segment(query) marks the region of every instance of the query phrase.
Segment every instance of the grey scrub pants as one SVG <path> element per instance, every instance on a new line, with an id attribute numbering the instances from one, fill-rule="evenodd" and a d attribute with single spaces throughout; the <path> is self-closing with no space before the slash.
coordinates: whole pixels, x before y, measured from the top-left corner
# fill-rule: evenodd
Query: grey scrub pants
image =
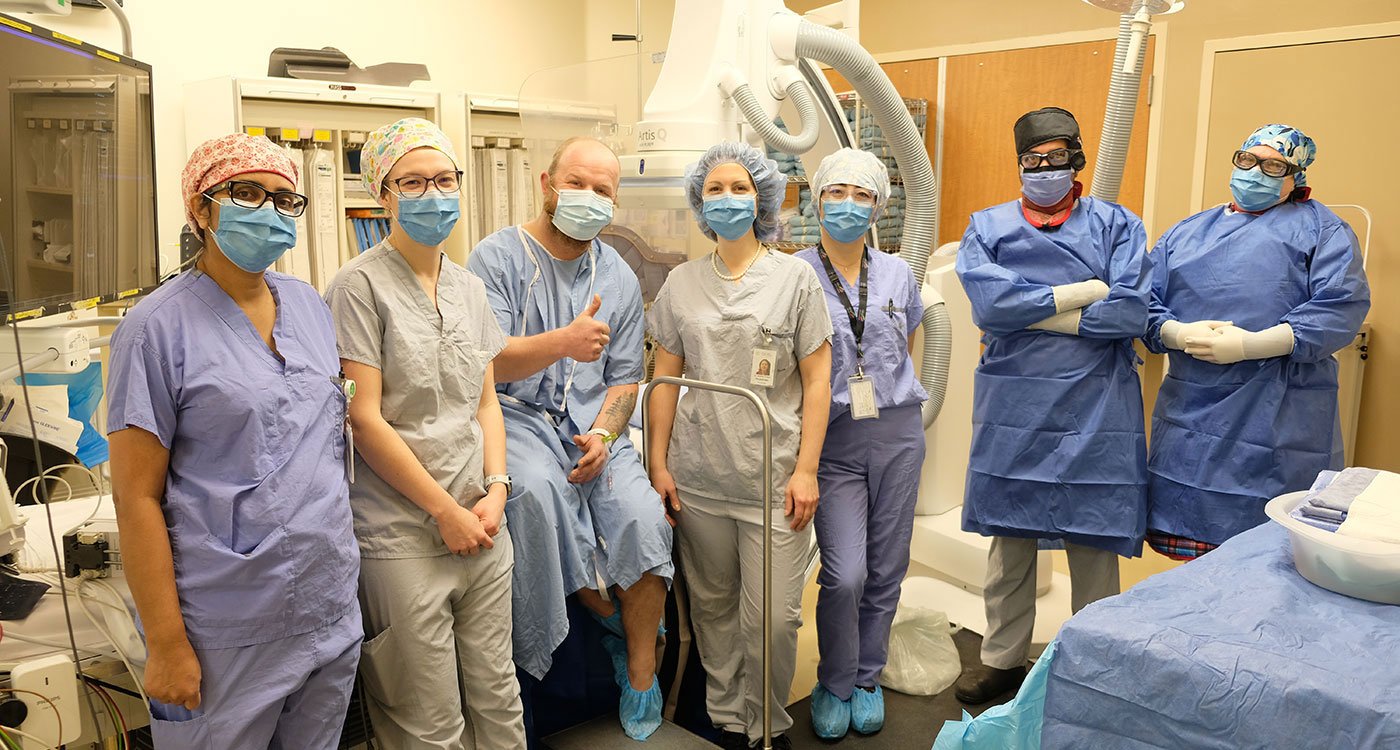
<path id="1" fill-rule="evenodd" d="M 433 557 L 398 559 L 362 558 L 360 589 L 367 633 L 377 634 L 366 640 L 361 662 L 372 723 L 380 747 L 389 750 L 515 750 L 526 747 L 521 700 L 512 657 L 511 632 L 511 584 L 514 554 L 508 531 L 503 529 L 494 539 L 494 548 L 473 556 L 442 555 Z"/>
<path id="2" fill-rule="evenodd" d="M 706 705 L 713 725 L 758 739 L 762 732 L 762 556 L 763 534 L 761 505 L 740 504 L 695 496 L 681 491 L 682 510 L 676 527 L 682 565 L 689 594 L 691 620 L 706 678 Z M 771 732 L 776 735 L 789 729 L 793 723 L 785 708 L 796 668 L 797 632 L 802 623 L 801 605 L 805 576 L 814 555 L 811 524 L 801 532 L 792 532 L 780 506 L 773 511 L 772 635 L 770 653 Z"/>
<path id="3" fill-rule="evenodd" d="M 1011 669 L 1026 663 L 1031 642 L 1035 616 L 1035 584 L 1037 564 L 1038 539 L 1029 538 L 992 537 L 984 595 L 988 623 L 981 650 L 982 664 L 1000 669 Z M 1119 593 L 1118 555 L 1113 552 L 1067 542 L 1065 546 L 1070 570 L 1072 611 L 1076 613 L 1090 603 Z"/>

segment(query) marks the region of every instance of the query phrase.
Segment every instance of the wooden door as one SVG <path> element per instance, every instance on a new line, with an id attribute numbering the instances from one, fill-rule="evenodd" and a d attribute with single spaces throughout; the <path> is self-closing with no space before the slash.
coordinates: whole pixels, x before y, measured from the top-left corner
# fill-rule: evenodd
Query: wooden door
<path id="1" fill-rule="evenodd" d="M 1261 125 L 1277 121 L 1298 127 L 1317 141 L 1317 159 L 1307 172 L 1313 198 L 1327 204 L 1358 204 L 1368 208 L 1374 218 L 1367 267 L 1372 303 L 1369 318 L 1371 333 L 1364 374 L 1354 458 L 1354 464 L 1400 472 L 1400 446 L 1387 432 L 1400 418 L 1400 316 L 1400 209 L 1386 156 L 1390 150 L 1384 136 L 1400 118 L 1400 87 L 1392 73 L 1400 68 L 1400 36 L 1383 37 L 1216 53 L 1209 119 L 1203 201 L 1197 210 L 1229 200 L 1230 156 L 1248 134 Z M 1336 212 L 1353 225 L 1358 235 L 1364 235 L 1364 223 L 1356 210 L 1339 208 Z M 1286 72 L 1285 95 L 1267 97 L 1265 81 L 1278 81 L 1281 71 Z"/>
<path id="2" fill-rule="evenodd" d="M 939 244 L 960 241 L 973 212 L 1016 198 L 1020 194 L 1012 127 L 1019 115 L 1042 106 L 1059 106 L 1073 113 L 1079 123 L 1089 165 L 1079 177 L 1088 191 L 1101 136 L 1115 44 L 1114 40 L 1097 41 L 949 57 L 946 78 Z M 1142 216 L 1148 119 L 1147 94 L 1154 47 L 1150 38 L 1139 94 L 1138 107 L 1119 202 Z"/>

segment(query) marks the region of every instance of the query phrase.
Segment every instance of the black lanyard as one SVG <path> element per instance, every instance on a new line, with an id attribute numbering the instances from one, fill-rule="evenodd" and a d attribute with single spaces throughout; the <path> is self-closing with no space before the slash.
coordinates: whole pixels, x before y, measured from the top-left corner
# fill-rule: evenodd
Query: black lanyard
<path id="1" fill-rule="evenodd" d="M 824 247 L 819 243 L 817 248 L 824 267 L 831 283 L 848 316 L 855 342 L 858 367 L 863 361 L 863 350 L 861 344 L 865 328 L 868 292 L 869 251 L 863 248 L 862 252 L 858 285 L 859 293 L 859 309 L 854 309 L 844 289 L 844 282 L 838 275 Z"/>

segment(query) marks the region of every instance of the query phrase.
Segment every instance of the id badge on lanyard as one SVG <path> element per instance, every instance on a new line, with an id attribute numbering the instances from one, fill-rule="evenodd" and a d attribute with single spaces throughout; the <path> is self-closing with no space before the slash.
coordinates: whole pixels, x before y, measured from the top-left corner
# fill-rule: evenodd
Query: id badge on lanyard
<path id="1" fill-rule="evenodd" d="M 877 419 L 879 414 L 873 380 L 863 372 L 863 335 L 865 330 L 869 280 L 869 250 L 862 250 L 858 287 L 858 308 L 853 306 L 824 248 L 818 244 L 819 255 L 835 293 L 848 315 L 855 343 L 856 365 L 855 374 L 848 378 L 848 393 L 851 405 L 852 420 Z"/>
<path id="2" fill-rule="evenodd" d="M 848 390 L 851 406 L 851 415 L 853 420 L 878 419 L 879 415 L 873 380 L 864 374 L 862 369 L 858 366 L 857 373 L 848 379 Z"/>

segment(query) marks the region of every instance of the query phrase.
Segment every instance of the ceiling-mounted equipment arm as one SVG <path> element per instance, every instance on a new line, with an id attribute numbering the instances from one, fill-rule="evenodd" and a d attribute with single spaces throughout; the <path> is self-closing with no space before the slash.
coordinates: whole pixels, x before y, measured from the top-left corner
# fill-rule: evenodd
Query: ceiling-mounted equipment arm
<path id="1" fill-rule="evenodd" d="M 748 82 L 743 80 L 735 69 L 729 68 L 721 78 L 719 86 L 722 92 L 733 100 L 749 124 L 768 146 L 782 152 L 797 155 L 804 153 L 812 148 L 818 137 L 817 108 L 811 90 L 794 68 L 784 67 L 777 76 L 777 83 L 792 101 L 798 112 L 800 128 L 794 133 L 785 132 L 776 125 L 752 91 Z"/>
<path id="2" fill-rule="evenodd" d="M 829 65 L 847 79 L 870 111 L 891 149 L 903 179 L 906 193 L 904 224 L 900 255 L 910 265 L 917 283 L 922 287 L 938 224 L 938 198 L 936 180 L 924 142 L 903 99 L 874 58 L 856 42 L 838 31 L 806 22 L 794 14 L 780 13 L 773 16 L 769 31 L 773 51 L 781 59 L 809 58 Z M 923 426 L 931 425 L 941 405 L 932 395 L 946 392 L 947 365 L 939 367 L 935 352 L 944 351 L 949 342 L 949 328 L 938 324 L 938 311 L 924 317 L 925 366 L 921 368 L 920 381 L 931 397 L 923 409 Z"/>

